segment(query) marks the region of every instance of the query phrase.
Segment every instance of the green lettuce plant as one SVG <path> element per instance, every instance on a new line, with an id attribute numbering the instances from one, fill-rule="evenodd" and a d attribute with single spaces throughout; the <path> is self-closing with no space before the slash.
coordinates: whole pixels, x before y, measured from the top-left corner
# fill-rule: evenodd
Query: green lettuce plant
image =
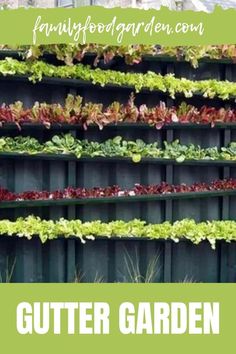
<path id="1" fill-rule="evenodd" d="M 133 141 L 128 141 L 119 136 L 100 143 L 98 142 L 77 139 L 70 134 L 63 135 L 54 135 L 51 140 L 41 144 L 36 138 L 18 136 L 14 138 L 10 137 L 4 137 L 0 138 L 0 152 L 5 153 L 11 152 L 20 154 L 24 153 L 29 155 L 42 154 L 74 155 L 76 158 L 89 157 L 93 158 L 100 157 L 121 157 L 130 158 L 136 163 L 141 161 L 141 159 L 146 157 L 150 158 L 173 159 L 180 163 L 186 160 L 228 160 L 232 161 L 236 160 L 236 142 L 231 142 L 228 147 L 223 147 L 219 149 L 216 147 L 202 148 L 198 145 L 188 144 L 190 145 L 183 145 L 177 140 L 170 142 L 164 142 L 164 148 L 159 147 L 158 143 L 146 143 L 140 139 Z"/>
<path id="2" fill-rule="evenodd" d="M 160 224 L 148 224 L 144 221 L 136 219 L 127 222 L 119 220 L 107 223 L 100 221 L 83 222 L 80 220 L 67 220 L 62 218 L 57 221 L 49 220 L 43 220 L 35 216 L 30 216 L 26 218 L 19 218 L 15 221 L 5 220 L 0 220 L 0 236 L 13 236 L 24 237 L 30 240 L 34 237 L 39 237 L 43 243 L 47 241 L 62 237 L 66 238 L 73 237 L 80 239 L 84 243 L 88 240 L 94 240 L 101 237 L 110 238 L 114 237 L 125 238 L 141 238 L 158 240 L 162 239 L 167 240 L 169 239 L 178 242 L 182 239 L 188 240 L 196 244 L 206 240 L 210 242 L 212 248 L 215 248 L 217 241 L 222 240 L 227 242 L 236 241 L 236 221 L 227 220 L 225 221 L 207 221 L 198 223 L 191 219 L 185 219 L 171 223 L 167 221 Z"/>
<path id="3" fill-rule="evenodd" d="M 55 66 L 42 61 L 30 62 L 19 61 L 11 58 L 7 58 L 0 61 L 0 74 L 6 76 L 21 75 L 25 75 L 34 83 L 41 80 L 45 77 L 54 77 L 66 79 L 77 79 L 90 82 L 94 85 L 98 84 L 103 87 L 107 85 L 129 86 L 137 92 L 146 89 L 151 91 L 156 90 L 167 93 L 174 99 L 176 94 L 184 95 L 186 97 L 191 97 L 197 93 L 209 98 L 213 98 L 217 96 L 224 100 L 228 99 L 236 96 L 236 83 L 227 81 L 207 80 L 194 81 L 183 78 L 175 78 L 173 74 L 170 74 L 163 76 L 150 71 L 144 74 L 138 73 L 122 72 L 110 70 L 93 69 L 89 66 L 85 66 L 81 64 L 70 66 Z"/>
<path id="4" fill-rule="evenodd" d="M 123 57 L 127 65 L 139 64 L 145 56 L 152 56 L 157 58 L 161 56 L 173 57 L 179 60 L 183 60 L 191 63 L 194 68 L 198 67 L 198 63 L 200 59 L 213 59 L 217 60 L 224 59 L 228 59 L 234 62 L 236 58 L 236 44 L 226 45 L 216 45 L 194 46 L 178 46 L 174 47 L 147 45 L 140 45 L 114 46 L 90 43 L 85 45 L 76 43 L 69 44 L 56 44 L 44 45 L 22 46 L 10 46 L 4 45 L 0 46 L 1 49 L 6 51 L 10 49 L 17 50 L 27 60 L 36 60 L 45 55 L 50 54 L 55 55 L 57 59 L 68 65 L 72 65 L 76 61 L 81 61 L 85 55 L 94 55 L 95 57 L 93 64 L 96 66 L 100 59 L 103 59 L 106 64 L 115 57 Z"/>

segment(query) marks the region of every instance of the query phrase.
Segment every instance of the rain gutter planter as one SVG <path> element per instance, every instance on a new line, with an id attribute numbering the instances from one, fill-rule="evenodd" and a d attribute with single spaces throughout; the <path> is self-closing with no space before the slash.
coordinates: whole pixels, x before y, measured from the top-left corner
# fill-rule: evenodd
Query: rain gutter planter
<path id="1" fill-rule="evenodd" d="M 123 129 L 128 129 L 126 128 L 135 129 L 156 130 L 158 131 L 176 129 L 174 130 L 187 129 L 236 129 L 236 123 L 216 123 L 213 127 L 209 124 L 187 123 L 176 123 L 164 124 L 162 128 L 158 129 L 153 125 L 148 124 L 144 123 L 120 123 L 116 123 L 118 124 L 113 123 L 106 125 L 104 125 L 102 130 L 109 129 L 116 129 L 114 128 Z M 91 129 L 95 129 L 100 130 L 97 124 L 91 124 L 87 126 L 87 130 L 84 129 L 83 125 L 79 124 L 53 123 L 51 124 L 50 128 L 46 127 L 44 124 L 40 124 L 24 123 L 20 125 L 21 129 L 14 123 L 4 123 L 0 128 L 0 132 L 3 130 L 14 130 L 18 131 L 31 130 L 29 129 L 36 130 L 41 130 L 48 131 L 55 130 L 66 131 L 70 130 L 87 131 Z"/>
<path id="2" fill-rule="evenodd" d="M 134 92 L 137 96 L 137 94 L 148 93 L 148 94 L 152 93 L 156 93 L 161 96 L 166 96 L 171 98 L 171 97 L 168 91 L 163 91 L 156 89 L 150 90 L 152 89 L 144 88 L 139 91 L 135 93 L 135 87 L 129 85 L 107 84 L 102 86 L 98 83 L 94 84 L 90 81 L 87 81 L 79 79 L 64 78 L 50 77 L 43 77 L 41 81 L 37 81 L 33 84 L 29 79 L 30 76 L 24 75 L 7 75 L 5 76 L 0 76 L 0 80 L 4 81 L 28 82 L 34 85 L 44 85 L 42 84 L 50 85 L 54 85 L 75 88 L 93 87 L 99 90 L 126 90 L 130 92 Z M 215 100 L 222 101 L 222 98 L 216 95 L 213 97 L 204 97 L 202 93 L 196 90 L 191 97 L 185 97 L 184 93 L 175 93 L 175 99 L 179 97 L 184 97 L 184 99 L 190 99 L 194 97 L 201 97 L 205 100 Z M 230 101 L 236 101 L 236 96 L 231 96 L 223 101 L 225 102 Z"/>
<path id="3" fill-rule="evenodd" d="M 74 198 L 66 199 L 68 198 L 59 199 L 37 200 L 8 201 L 0 201 L 0 209 L 9 208 L 39 207 L 63 206 L 78 205 L 98 204 L 117 203 L 121 203 L 150 202 L 154 201 L 175 200 L 189 199 L 208 198 L 230 196 L 236 196 L 236 190 L 225 190 L 221 191 L 217 191 L 195 192 L 168 193 L 159 195 L 148 195 L 120 197 L 109 197 L 87 198 Z"/>
<path id="4" fill-rule="evenodd" d="M 34 154 L 14 153 L 8 152 L 10 153 L 0 153 L 0 159 L 16 159 L 23 160 L 21 159 L 38 160 L 51 160 L 66 161 L 89 162 L 102 162 L 117 163 L 122 162 L 131 163 L 135 165 L 143 164 L 147 163 L 151 164 L 172 165 L 197 165 L 201 166 L 201 165 L 205 166 L 209 165 L 214 166 L 232 166 L 236 167 L 236 160 L 209 160 L 205 159 L 199 160 L 186 160 L 182 162 L 178 162 L 174 159 L 154 158 L 150 158 L 146 157 L 142 158 L 140 162 L 137 163 L 133 162 L 131 157 L 84 157 L 78 158 L 74 155 L 60 154 Z"/>
<path id="5" fill-rule="evenodd" d="M 212 252 L 217 252 L 216 250 L 219 246 L 232 244 L 236 245 L 236 240 L 217 239 L 215 245 L 216 245 L 216 249 L 213 250 L 209 241 L 206 238 L 198 243 L 195 243 L 189 239 L 184 237 L 180 238 L 176 241 L 170 237 L 168 238 L 155 238 L 140 236 L 142 237 L 133 236 L 135 237 L 125 236 L 117 236 L 107 237 L 102 235 L 100 236 L 93 236 L 95 240 L 88 239 L 83 236 L 83 240 L 86 242 L 81 246 L 84 247 L 89 243 L 95 243 L 95 246 L 98 241 L 107 241 L 108 243 L 117 242 L 136 242 L 134 243 L 141 242 L 159 242 L 163 244 L 169 243 L 173 246 L 178 244 L 183 243 L 197 247 L 204 244 L 208 246 Z M 81 244 L 81 238 L 76 236 L 59 236 L 56 238 L 48 239 L 42 245 L 55 241 L 59 242 L 68 241 L 76 241 Z M 0 235 L 0 243 L 2 239 L 8 240 L 9 238 L 15 240 L 23 240 L 29 242 L 36 239 L 40 239 L 38 235 L 34 234 L 30 240 L 26 236 L 8 235 Z"/>
<path id="6" fill-rule="evenodd" d="M 178 63 L 189 63 L 191 66 L 191 62 L 181 57 L 182 58 L 177 58 L 174 56 L 170 56 L 163 54 L 159 54 L 161 55 L 153 55 L 155 56 L 149 55 L 144 55 L 142 58 L 143 61 L 156 62 L 156 61 L 159 62 Z M 203 57 L 198 59 L 198 63 L 202 63 L 221 64 L 236 64 L 236 62 L 229 58 L 214 59 L 212 58 Z"/>
<path id="7" fill-rule="evenodd" d="M 187 60 L 183 57 L 177 58 L 176 56 L 172 56 L 164 54 L 150 55 L 152 54 L 146 54 L 142 56 L 142 62 L 148 61 L 149 62 L 156 62 L 179 63 L 189 63 L 191 66 L 191 62 Z M 227 58 L 214 59 L 214 58 L 203 57 L 198 59 L 198 63 L 203 63 L 226 64 L 236 64 L 236 63 L 233 59 Z M 23 60 L 24 51 L 10 50 L 0 50 L 0 59 L 4 59 L 7 57 L 11 57 L 19 60 Z M 63 65 L 64 62 L 56 58 L 56 55 L 50 53 L 46 53 L 37 59 L 39 60 L 43 60 L 47 62 L 47 60 L 51 61 L 55 61 Z M 84 59 L 95 59 L 97 55 L 94 53 L 90 52 L 84 54 Z M 124 58 L 121 56 L 116 56 L 112 59 L 118 60 Z M 74 62 L 77 63 L 81 63 L 75 59 Z M 132 64 L 130 65 L 128 64 L 126 65 L 132 68 Z M 100 58 L 103 59 L 103 57 Z"/>

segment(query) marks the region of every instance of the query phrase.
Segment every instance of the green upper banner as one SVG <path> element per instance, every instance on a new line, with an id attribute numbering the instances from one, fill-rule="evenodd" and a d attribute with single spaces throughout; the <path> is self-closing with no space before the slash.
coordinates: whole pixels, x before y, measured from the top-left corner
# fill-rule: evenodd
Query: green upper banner
<path id="1" fill-rule="evenodd" d="M 33 8 L 29 9 L 5 10 L 0 11 L 0 43 L 9 45 L 22 44 L 81 43 L 100 43 L 114 45 L 141 44 L 159 44 L 167 46 L 184 45 L 227 44 L 235 44 L 235 33 L 234 28 L 236 21 L 236 9 L 224 10 L 218 6 L 213 13 L 186 11 L 179 12 L 170 10 L 164 7 L 160 10 L 145 10 L 130 8 L 106 8 L 95 6 L 84 7 L 69 9 L 45 9 Z"/>

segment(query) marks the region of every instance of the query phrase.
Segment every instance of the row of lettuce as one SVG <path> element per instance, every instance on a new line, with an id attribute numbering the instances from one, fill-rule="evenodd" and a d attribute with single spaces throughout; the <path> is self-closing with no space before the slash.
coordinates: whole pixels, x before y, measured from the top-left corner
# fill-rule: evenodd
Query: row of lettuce
<path id="1" fill-rule="evenodd" d="M 20 193 L 12 192 L 4 188 L 0 188 L 0 202 L 19 201 L 36 200 L 50 200 L 73 199 L 93 198 L 98 199 L 102 198 L 123 197 L 131 198 L 135 196 L 150 196 L 159 195 L 161 196 L 179 193 L 190 193 L 207 192 L 232 191 L 236 191 L 236 179 L 230 178 L 229 179 L 217 180 L 213 181 L 210 183 L 201 182 L 190 184 L 183 183 L 176 185 L 165 182 L 162 182 L 158 184 L 147 185 L 135 184 L 133 188 L 124 189 L 117 185 L 105 187 L 82 188 L 78 187 L 76 188 L 70 187 L 53 191 L 43 191 L 35 190 L 25 191 Z"/>
<path id="2" fill-rule="evenodd" d="M 212 248 L 215 248 L 217 241 L 224 240 L 228 242 L 236 241 L 236 222 L 228 220 L 226 221 L 210 221 L 198 223 L 191 219 L 185 219 L 171 223 L 167 221 L 160 224 L 149 224 L 144 221 L 136 219 L 127 222 L 118 220 L 106 223 L 99 220 L 88 222 L 83 222 L 80 220 L 67 220 L 63 218 L 56 221 L 49 220 L 44 220 L 39 217 L 33 216 L 29 216 L 26 218 L 19 218 L 15 221 L 5 220 L 0 220 L 0 236 L 16 236 L 31 239 L 38 236 L 43 243 L 49 240 L 53 240 L 61 237 L 68 238 L 73 236 L 79 239 L 84 243 L 88 240 L 94 240 L 97 238 L 132 238 L 160 240 L 171 240 L 178 242 L 183 239 L 188 240 L 196 244 L 206 240 L 210 242 Z"/>
<path id="3" fill-rule="evenodd" d="M 55 154 L 63 157 L 72 156 L 78 159 L 83 158 L 97 158 L 101 157 L 110 158 L 130 158 L 133 162 L 138 163 L 144 158 L 161 159 L 166 160 L 170 159 L 180 163 L 188 160 L 225 161 L 236 161 L 236 142 L 232 142 L 226 147 L 214 147 L 202 148 L 198 145 L 191 144 L 187 145 L 183 145 L 177 140 L 170 142 L 164 141 L 161 147 L 158 142 L 150 143 L 145 143 L 142 139 L 130 140 L 125 140 L 120 136 L 100 142 L 86 140 L 80 140 L 69 134 L 54 135 L 51 140 L 42 143 L 38 140 L 30 136 L 26 137 L 21 136 L 13 137 L 0 137 L 0 153 L 14 153 L 31 155 L 44 154 Z"/>
<path id="4" fill-rule="evenodd" d="M 236 82 L 209 80 L 191 80 L 184 78 L 176 78 L 173 74 L 161 75 L 150 71 L 144 74 L 140 73 L 124 72 L 113 70 L 101 70 L 100 68 L 94 69 L 87 65 L 79 64 L 71 66 L 57 66 L 41 61 L 31 62 L 19 61 L 11 58 L 7 58 L 0 61 L 0 73 L 4 76 L 25 75 L 31 82 L 35 83 L 45 78 L 74 79 L 83 81 L 93 85 L 107 86 L 112 85 L 119 87 L 127 86 L 136 91 L 147 90 L 152 91 L 156 90 L 168 94 L 174 99 L 177 93 L 189 98 L 195 94 L 199 94 L 207 98 L 213 98 L 218 97 L 224 100 L 236 97 Z"/>
<path id="5" fill-rule="evenodd" d="M 199 108 L 189 104 L 182 102 L 178 107 L 174 106 L 168 107 L 162 101 L 153 107 L 147 107 L 146 103 L 136 107 L 134 101 L 136 97 L 132 94 L 126 104 L 115 101 L 106 107 L 101 103 L 84 102 L 82 97 L 69 94 L 66 98 L 64 104 L 56 103 L 51 104 L 44 102 L 41 103 L 37 102 L 31 107 L 25 107 L 23 103 L 19 101 L 12 104 L 7 105 L 3 103 L 0 107 L 0 126 L 7 124 L 14 124 L 20 128 L 25 124 L 33 125 L 36 124 L 41 124 L 49 129 L 53 124 L 68 125 L 80 125 L 86 130 L 89 125 L 97 125 L 101 130 L 105 126 L 112 124 L 117 125 L 124 123 L 140 125 L 145 124 L 150 126 L 154 126 L 158 129 L 170 124 L 179 124 L 183 126 L 186 124 L 203 124 L 213 127 L 218 124 L 236 124 L 236 108 L 224 107 L 220 108 L 203 106 Z"/>
<path id="6" fill-rule="evenodd" d="M 109 63 L 114 57 L 121 57 L 125 59 L 126 64 L 131 65 L 140 63 L 145 56 L 159 57 L 164 56 L 172 58 L 176 58 L 176 60 L 184 60 L 191 63 L 193 67 L 197 68 L 199 59 L 216 59 L 214 60 L 228 59 L 234 62 L 236 59 L 236 45 L 216 45 L 194 46 L 179 46 L 173 47 L 165 46 L 143 45 L 136 45 L 116 46 L 97 44 L 58 44 L 26 46 L 14 46 L 10 47 L 5 45 L 0 46 L 0 49 L 5 51 L 14 50 L 19 52 L 25 59 L 36 60 L 46 54 L 51 54 L 56 56 L 58 60 L 62 61 L 68 65 L 72 65 L 74 61 L 82 61 L 85 55 L 91 54 L 95 56 L 94 61 L 94 65 L 97 65 L 101 58 L 105 63 Z"/>

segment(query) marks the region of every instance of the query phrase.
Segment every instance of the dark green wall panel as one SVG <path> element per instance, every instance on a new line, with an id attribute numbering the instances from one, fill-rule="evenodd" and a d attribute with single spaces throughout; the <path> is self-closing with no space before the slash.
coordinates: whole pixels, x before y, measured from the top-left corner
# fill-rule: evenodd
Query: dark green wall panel
<path id="1" fill-rule="evenodd" d="M 207 243 L 197 246 L 184 241 L 176 245 L 172 242 L 140 241 L 121 241 L 101 240 L 83 245 L 77 240 L 58 240 L 42 245 L 38 239 L 31 241 L 1 237 L 0 242 L 0 269 L 2 282 L 6 277 L 6 272 L 16 261 L 12 281 L 21 282 L 71 282 L 76 281 L 91 282 L 95 281 L 116 282 L 131 281 L 130 269 L 137 270 L 143 282 L 154 261 L 154 271 L 152 281 L 161 282 L 167 281 L 236 282 L 236 245 L 221 243 L 214 252 Z M 178 165 L 172 166 L 146 164 L 73 162 L 12 160 L 0 159 L 0 186 L 19 192 L 26 190 L 51 190 L 62 189 L 68 186 L 89 187 L 118 184 L 124 188 L 131 188 L 135 183 L 148 184 L 156 184 L 164 180 L 176 184 L 181 183 L 210 182 L 215 179 L 230 177 L 236 178 L 236 168 L 189 166 Z M 135 218 L 140 218 L 154 223 L 191 217 L 198 221 L 217 219 L 236 219 L 236 196 L 200 199 L 118 204 L 60 207 L 31 208 L 14 210 L 10 209 L 1 210 L 0 219 L 9 218 L 13 220 L 17 217 L 35 214 L 47 219 L 70 218 L 80 218 L 85 221 L 99 219 L 106 221 L 118 219 L 129 220 Z M 72 90 L 68 87 L 56 85 L 36 84 L 17 82 L 5 78 L 0 80 L 0 102 L 11 103 L 20 99 L 29 108 L 34 101 L 63 102 L 68 93 L 83 95 L 85 101 L 101 102 L 107 105 L 115 100 L 126 103 L 131 93 L 131 89 L 110 89 L 87 86 Z M 228 143 L 230 139 L 236 141 L 236 131 L 228 132 L 223 129 L 178 129 L 170 131 L 164 130 L 123 129 L 116 127 L 100 131 L 93 128 L 86 131 L 71 131 L 77 138 L 101 141 L 119 135 L 127 139 L 143 138 L 147 143 L 157 141 L 162 145 L 164 140 L 180 139 L 181 143 L 190 143 L 199 144 L 204 147 L 211 146 L 221 146 Z M 173 64 L 153 62 L 144 62 L 137 66 L 126 67 L 122 61 L 112 63 L 112 69 L 142 72 L 150 70 L 163 74 L 175 72 L 177 77 L 186 77 L 193 80 L 215 78 L 221 80 L 227 79 L 235 81 L 236 77 L 235 65 L 211 64 L 201 64 L 197 70 L 191 68 L 190 63 L 177 63 Z M 203 103 L 218 107 L 229 104 L 216 99 L 212 100 L 196 97 L 185 99 L 178 97 L 173 100 L 158 92 L 142 93 L 136 94 L 136 104 L 157 105 L 162 99 L 167 105 L 180 104 L 183 100 L 200 107 Z M 0 130 L 0 136 L 7 135 L 29 134 L 43 141 L 51 138 L 59 130 L 30 131 Z M 230 102 L 234 108 L 236 102 Z"/>
<path id="2" fill-rule="evenodd" d="M 83 245 L 80 240 L 70 239 L 60 239 L 41 244 L 37 238 L 30 241 L 21 239 L 6 237 L 0 237 L 0 269 L 1 281 L 6 282 L 6 275 L 13 269 L 13 275 L 10 280 L 16 282 L 132 282 L 142 282 L 146 281 L 157 282 L 236 282 L 236 243 L 227 244 L 223 241 L 217 244 L 216 250 L 212 250 L 208 242 L 204 242 L 199 245 L 194 245 L 188 241 L 181 241 L 177 243 L 170 241 L 165 241 L 104 240 L 88 241 Z"/>

